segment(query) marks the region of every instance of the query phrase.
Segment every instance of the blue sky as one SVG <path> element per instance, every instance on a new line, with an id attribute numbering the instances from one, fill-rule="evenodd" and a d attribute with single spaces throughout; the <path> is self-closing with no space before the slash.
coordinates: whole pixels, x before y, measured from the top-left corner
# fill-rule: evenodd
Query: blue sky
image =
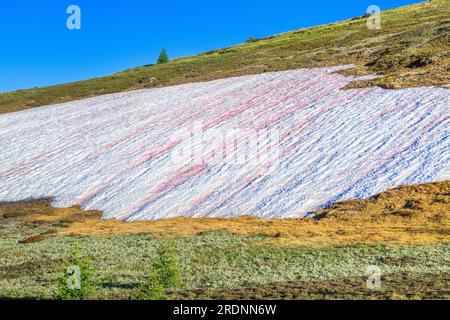
<path id="1" fill-rule="evenodd" d="M 321 1 L 280 0 L 274 1 L 257 0 L 197 1 L 165 0 L 128 0 L 124 1 L 100 0 L 15 0 L 1 3 L 0 8 L 0 92 L 62 83 L 91 78 L 113 73 L 132 67 L 154 63 L 162 47 L 167 47 L 170 58 L 191 55 L 244 42 L 249 36 L 262 37 L 299 28 L 332 22 L 364 14 L 369 5 L 376 3 L 382 10 L 421 1 L 359 0 Z M 71 3 L 81 7 L 81 30 L 68 30 L 66 26 L 67 8 Z"/>

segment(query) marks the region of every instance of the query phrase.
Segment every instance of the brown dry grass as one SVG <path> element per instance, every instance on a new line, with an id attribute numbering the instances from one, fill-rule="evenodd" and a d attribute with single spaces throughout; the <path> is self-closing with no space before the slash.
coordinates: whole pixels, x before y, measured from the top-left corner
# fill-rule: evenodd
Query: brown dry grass
<path id="1" fill-rule="evenodd" d="M 159 239 L 166 239 L 191 236 L 201 233 L 222 230 L 241 235 L 256 234 L 264 234 L 269 236 L 268 241 L 281 245 L 292 246 L 304 245 L 318 247 L 324 247 L 343 244 L 372 243 L 413 244 L 429 244 L 450 241 L 450 181 L 402 187 L 386 191 L 370 199 L 344 201 L 317 212 L 318 219 L 261 219 L 254 217 L 242 217 L 234 219 L 216 219 L 182 218 L 155 221 L 133 222 L 125 222 L 114 220 L 102 220 L 100 211 L 84 211 L 77 207 L 59 209 L 51 207 L 49 200 L 14 203 L 0 205 L 0 214 L 4 215 L 10 212 L 27 212 L 26 217 L 16 217 L 30 223 L 47 223 L 55 227 L 54 232 L 46 236 L 83 235 L 112 235 L 145 233 Z"/>

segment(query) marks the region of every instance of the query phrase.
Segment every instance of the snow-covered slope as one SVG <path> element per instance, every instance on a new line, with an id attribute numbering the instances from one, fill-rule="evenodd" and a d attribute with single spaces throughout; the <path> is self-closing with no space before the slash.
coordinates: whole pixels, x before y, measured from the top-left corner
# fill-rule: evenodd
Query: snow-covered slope
<path id="1" fill-rule="evenodd" d="M 332 73 L 340 68 L 320 68 L 281 72 L 109 95 L 0 116 L 0 201 L 12 201 L 53 196 L 56 207 L 80 204 L 82 208 L 104 210 L 104 218 L 119 218 L 129 220 L 155 219 L 179 216 L 231 217 L 241 215 L 257 215 L 263 217 L 297 217 L 336 201 L 345 199 L 367 197 L 397 185 L 419 183 L 450 179 L 450 95 L 448 89 L 422 88 L 390 91 L 379 88 L 347 90 L 340 89 L 355 78 Z"/>

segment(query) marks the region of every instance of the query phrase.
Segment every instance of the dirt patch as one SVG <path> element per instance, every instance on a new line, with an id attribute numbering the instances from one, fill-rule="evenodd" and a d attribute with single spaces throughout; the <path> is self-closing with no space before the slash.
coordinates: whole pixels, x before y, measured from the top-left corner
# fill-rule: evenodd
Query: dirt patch
<path id="1" fill-rule="evenodd" d="M 8 219 L 22 217 L 27 215 L 27 213 L 25 212 L 21 212 L 11 211 L 13 212 L 8 212 L 4 214 L 3 213 L 3 218 Z"/>
<path id="2" fill-rule="evenodd" d="M 42 241 L 46 238 L 45 237 L 41 235 L 35 235 L 37 236 L 32 236 L 26 239 L 19 241 L 20 244 L 29 244 Z"/>

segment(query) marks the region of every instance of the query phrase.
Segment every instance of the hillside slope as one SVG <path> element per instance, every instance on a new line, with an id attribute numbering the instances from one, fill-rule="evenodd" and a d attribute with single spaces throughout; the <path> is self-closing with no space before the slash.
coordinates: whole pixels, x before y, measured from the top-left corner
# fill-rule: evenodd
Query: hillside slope
<path id="1" fill-rule="evenodd" d="M 448 110 L 450 95 L 445 88 L 422 88 L 395 90 L 376 88 L 340 90 L 358 77 L 335 74 L 342 67 L 293 70 L 109 95 L 0 116 L 0 148 L 0 201 L 10 201 L 54 197 L 54 205 L 64 207 L 80 204 L 84 208 L 104 211 L 104 217 L 130 220 L 145 220 L 175 217 L 232 217 L 251 215 L 268 218 L 302 217 L 333 202 L 354 198 L 366 198 L 397 185 L 431 182 L 450 179 L 450 116 Z"/>
<path id="2" fill-rule="evenodd" d="M 329 66 L 352 64 L 358 66 L 354 72 L 361 74 L 381 73 L 383 77 L 375 80 L 359 82 L 351 86 L 379 85 L 390 88 L 394 88 L 429 85 L 445 85 L 450 83 L 449 61 L 450 57 L 450 0 L 433 0 L 427 2 L 386 11 L 382 15 L 382 28 L 378 30 L 369 30 L 366 25 L 366 18 L 362 17 L 332 24 L 294 31 L 229 48 L 212 51 L 193 57 L 181 58 L 162 65 L 143 66 L 101 78 L 50 87 L 23 90 L 0 94 L 0 113 L 6 113 L 44 105 L 68 101 L 110 93 L 143 88 L 157 87 L 216 79 L 227 77 L 308 67 Z"/>

